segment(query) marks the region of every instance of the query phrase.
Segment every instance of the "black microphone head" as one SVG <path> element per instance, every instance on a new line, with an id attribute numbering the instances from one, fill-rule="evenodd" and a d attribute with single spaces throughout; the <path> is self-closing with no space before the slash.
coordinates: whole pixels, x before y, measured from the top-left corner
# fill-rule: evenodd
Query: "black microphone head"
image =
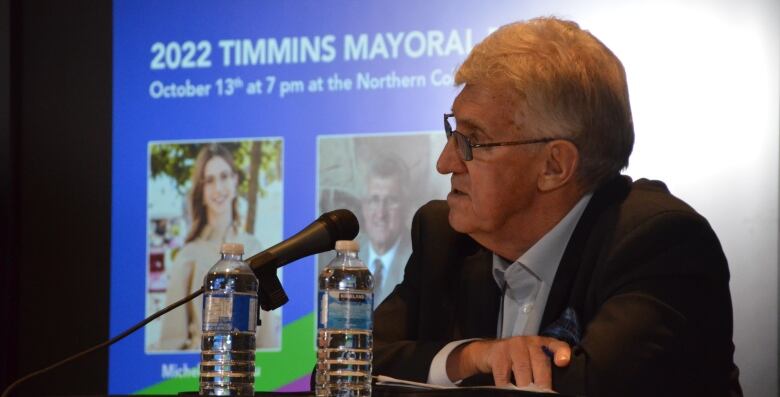
<path id="1" fill-rule="evenodd" d="M 319 219 L 324 222 L 326 228 L 333 242 L 340 240 L 351 240 L 355 239 L 359 231 L 359 223 L 356 216 L 350 211 L 346 209 L 338 209 L 323 214 Z"/>

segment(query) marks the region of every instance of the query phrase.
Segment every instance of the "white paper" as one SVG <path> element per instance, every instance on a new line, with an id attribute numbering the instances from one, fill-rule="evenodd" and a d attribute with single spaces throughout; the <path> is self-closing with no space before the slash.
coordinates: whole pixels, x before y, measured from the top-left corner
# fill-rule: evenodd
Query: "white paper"
<path id="1" fill-rule="evenodd" d="M 383 375 L 374 376 L 378 385 L 388 385 L 421 389 L 456 389 L 460 387 L 445 386 L 398 379 Z M 519 387 L 513 384 L 509 384 L 501 387 L 495 386 L 477 386 L 473 388 L 484 388 L 501 389 L 527 391 L 541 393 L 556 393 L 552 390 L 543 388 L 532 383 L 528 384 L 530 385 Z"/>

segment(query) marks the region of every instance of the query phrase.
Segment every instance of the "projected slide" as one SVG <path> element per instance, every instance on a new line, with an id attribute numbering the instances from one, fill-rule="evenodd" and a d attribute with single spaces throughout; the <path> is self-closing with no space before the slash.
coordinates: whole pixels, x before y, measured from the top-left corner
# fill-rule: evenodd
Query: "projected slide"
<path id="1" fill-rule="evenodd" d="M 502 23 L 537 14 L 514 0 L 491 3 L 491 7 L 447 1 L 367 3 L 298 1 L 218 2 L 172 0 L 163 2 L 116 1 L 114 5 L 113 165 L 110 333 L 114 335 L 200 287 L 205 272 L 217 259 L 220 242 L 243 242 L 248 257 L 301 230 L 324 211 L 347 207 L 360 218 L 361 257 L 381 279 L 376 302 L 383 300 L 400 280 L 408 253 L 411 216 L 422 203 L 445 196 L 450 182 L 435 171 L 436 158 L 446 142 L 441 121 L 456 93 L 452 73 L 476 42 Z M 115 394 L 197 391 L 201 305 L 199 298 L 168 314 L 110 349 L 109 392 Z M 318 271 L 334 254 L 326 253 L 288 264 L 278 272 L 291 301 L 281 309 L 263 315 L 257 338 L 256 390 L 306 390 L 315 359 L 316 281 Z"/>

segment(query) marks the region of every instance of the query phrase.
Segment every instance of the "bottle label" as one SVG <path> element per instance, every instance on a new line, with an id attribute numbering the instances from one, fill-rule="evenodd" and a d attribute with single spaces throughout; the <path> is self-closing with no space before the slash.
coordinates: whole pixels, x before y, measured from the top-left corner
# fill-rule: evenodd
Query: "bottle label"
<path id="1" fill-rule="evenodd" d="M 320 306 L 318 328 L 339 329 L 354 329 L 371 330 L 373 326 L 372 312 L 373 304 L 373 292 L 357 291 L 328 290 L 319 292 Z"/>
<path id="2" fill-rule="evenodd" d="M 254 332 L 256 328 L 257 304 L 257 296 L 253 294 L 227 293 L 212 292 L 206 293 L 203 302 L 203 331 L 232 332 Z"/>

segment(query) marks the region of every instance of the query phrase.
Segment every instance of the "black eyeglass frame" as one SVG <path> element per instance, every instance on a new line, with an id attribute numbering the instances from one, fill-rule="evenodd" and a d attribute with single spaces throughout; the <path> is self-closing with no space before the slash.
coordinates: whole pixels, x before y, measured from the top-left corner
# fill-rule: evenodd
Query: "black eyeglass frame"
<path id="1" fill-rule="evenodd" d="M 469 161 L 473 159 L 472 148 L 479 148 L 505 146 L 525 145 L 530 144 L 545 143 L 557 140 L 566 140 L 572 142 L 570 138 L 560 137 L 549 137 L 515 141 L 498 142 L 488 143 L 472 143 L 469 138 L 457 130 L 453 129 L 448 119 L 454 117 L 454 113 L 444 113 L 444 127 L 446 136 L 448 140 L 452 135 L 456 135 L 456 142 L 458 146 L 458 150 L 463 161 Z"/>

